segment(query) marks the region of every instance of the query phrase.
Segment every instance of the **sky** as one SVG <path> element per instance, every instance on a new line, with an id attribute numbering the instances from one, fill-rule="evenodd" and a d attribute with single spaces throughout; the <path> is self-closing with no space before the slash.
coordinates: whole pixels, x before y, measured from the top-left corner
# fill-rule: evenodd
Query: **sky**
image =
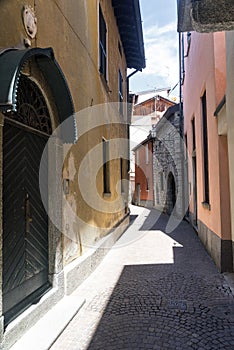
<path id="1" fill-rule="evenodd" d="M 169 87 L 172 88 L 178 83 L 179 79 L 178 46 L 177 19 L 177 0 L 140 0 L 142 22 L 146 62 L 146 67 L 143 71 L 136 74 L 130 79 L 130 91 L 135 92 L 145 91 Z M 174 91 L 176 96 L 178 93 L 178 89 Z"/>

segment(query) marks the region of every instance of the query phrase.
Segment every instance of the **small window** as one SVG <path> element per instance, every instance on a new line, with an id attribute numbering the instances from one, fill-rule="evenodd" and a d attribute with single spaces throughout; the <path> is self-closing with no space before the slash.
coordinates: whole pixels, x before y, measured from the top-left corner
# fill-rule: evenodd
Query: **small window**
<path id="1" fill-rule="evenodd" d="M 145 154 L 146 164 L 149 164 L 149 147 L 148 142 L 145 147 Z"/>
<path id="2" fill-rule="evenodd" d="M 121 58 L 122 56 L 122 48 L 120 42 L 118 42 L 118 47 Z"/>
<path id="3" fill-rule="evenodd" d="M 203 131 L 203 160 L 204 180 L 204 203 L 209 204 L 210 199 L 209 192 L 209 171 L 208 142 L 208 137 L 207 118 L 207 108 L 206 91 L 201 98 L 202 107 L 202 111 Z"/>
<path id="4" fill-rule="evenodd" d="M 123 80 L 122 75 L 120 70 L 119 69 L 118 85 L 119 102 L 119 111 L 122 116 L 123 114 Z"/>
<path id="5" fill-rule="evenodd" d="M 187 134 L 185 134 L 184 137 L 184 145 L 185 159 L 186 161 L 188 158 L 188 143 Z"/>
<path id="6" fill-rule="evenodd" d="M 150 190 L 149 181 L 149 177 L 147 177 L 146 180 L 146 191 L 149 191 Z"/>
<path id="7" fill-rule="evenodd" d="M 160 172 L 160 177 L 161 191 L 165 190 L 164 189 L 164 179 L 163 172 Z"/>
<path id="8" fill-rule="evenodd" d="M 137 166 L 139 166 L 140 162 L 139 157 L 139 150 L 136 150 L 135 153 L 135 161 Z"/>
<path id="9" fill-rule="evenodd" d="M 106 81 L 107 79 L 107 32 L 106 25 L 102 12 L 101 7 L 99 7 L 99 70 L 105 79 Z"/>
<path id="10" fill-rule="evenodd" d="M 110 193 L 110 173 L 109 156 L 109 142 L 107 141 L 103 138 L 102 140 L 103 150 L 103 192 L 106 193 Z"/>
<path id="11" fill-rule="evenodd" d="M 193 118 L 192 123 L 192 137 L 193 147 L 193 151 L 197 150 L 196 149 L 196 138 L 195 123 L 195 118 Z"/>
<path id="12" fill-rule="evenodd" d="M 120 158 L 120 168 L 121 184 L 121 193 L 122 193 L 126 192 L 124 190 L 124 185 L 123 181 L 125 177 L 124 176 L 124 162 L 123 158 Z"/>
<path id="13" fill-rule="evenodd" d="M 187 55 L 188 55 L 191 43 L 191 32 L 187 32 Z"/>

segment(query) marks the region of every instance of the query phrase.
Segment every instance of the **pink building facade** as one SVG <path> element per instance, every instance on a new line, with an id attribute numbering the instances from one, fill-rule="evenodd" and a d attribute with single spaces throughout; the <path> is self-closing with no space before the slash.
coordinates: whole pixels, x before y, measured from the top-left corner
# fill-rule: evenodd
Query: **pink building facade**
<path id="1" fill-rule="evenodd" d="M 153 139 L 150 137 L 134 148 L 135 156 L 135 189 L 133 199 L 134 204 L 147 207 L 153 207 L 154 198 L 153 183 Z"/>
<path id="2" fill-rule="evenodd" d="M 185 53 L 185 72 L 183 88 L 184 116 L 184 131 L 188 154 L 188 193 L 190 201 L 189 208 L 189 214 L 191 222 L 197 230 L 199 236 L 218 267 L 222 271 L 232 271 L 232 252 L 231 229 L 230 202 L 229 173 L 227 134 L 218 131 L 218 121 L 215 114 L 226 92 L 226 58 L 225 33 L 219 32 L 215 33 L 203 34 L 191 32 Z"/>

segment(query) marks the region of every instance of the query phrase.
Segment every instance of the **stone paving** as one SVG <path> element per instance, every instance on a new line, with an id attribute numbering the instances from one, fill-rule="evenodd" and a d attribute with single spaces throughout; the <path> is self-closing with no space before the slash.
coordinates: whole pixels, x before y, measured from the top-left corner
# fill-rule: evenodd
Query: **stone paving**
<path id="1" fill-rule="evenodd" d="M 131 207 L 135 220 L 94 272 L 73 294 L 79 296 L 85 296 L 86 303 L 50 349 L 52 350 L 135 350 L 152 349 L 189 350 L 234 349 L 234 297 L 222 274 L 220 274 L 191 227 L 187 222 L 183 222 L 171 233 L 164 233 L 168 218 L 165 214 L 158 219 L 158 211 L 135 207 Z"/>

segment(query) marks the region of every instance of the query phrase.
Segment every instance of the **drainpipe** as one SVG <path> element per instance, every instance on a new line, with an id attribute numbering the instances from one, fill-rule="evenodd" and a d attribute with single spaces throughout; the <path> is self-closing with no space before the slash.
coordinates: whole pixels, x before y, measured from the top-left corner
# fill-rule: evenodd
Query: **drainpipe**
<path id="1" fill-rule="evenodd" d="M 184 154 L 183 149 L 184 151 L 183 139 L 184 141 L 183 132 L 183 113 L 182 96 L 183 71 L 183 56 L 184 58 L 183 49 L 183 35 L 180 31 L 179 34 L 179 103 L 180 123 L 179 131 L 180 133 L 180 137 L 181 157 L 181 173 L 182 171 L 181 178 L 182 176 L 181 182 L 182 180 L 181 187 L 181 193 L 182 199 L 181 197 L 182 203 L 182 210 L 184 214 L 185 206 L 185 197 L 184 199 L 185 193 L 185 175 L 183 163 L 184 161 Z"/>
<path id="2" fill-rule="evenodd" d="M 180 109 L 179 107 L 180 115 L 180 135 L 182 138 L 183 140 L 183 115 L 182 96 L 182 87 L 184 71 L 184 37 L 182 33 L 180 31 L 179 36 L 179 82 L 180 80 L 179 87 L 179 101 Z"/>
<path id="3" fill-rule="evenodd" d="M 179 90 L 179 96 L 180 102 L 179 100 L 180 109 L 179 107 L 180 115 L 180 125 L 181 147 L 182 156 L 181 154 L 182 183 L 182 205 L 184 216 L 188 215 L 187 214 L 188 206 L 188 185 L 187 170 L 185 165 L 184 167 L 185 156 L 184 151 L 187 152 L 184 147 L 184 126 L 183 105 L 182 85 L 183 85 L 185 71 L 184 66 L 184 34 L 180 32 L 179 35 L 179 79 L 180 83 Z"/>
<path id="4" fill-rule="evenodd" d="M 127 101 L 129 105 L 129 79 L 134 75 L 140 71 L 142 71 L 141 69 L 137 69 L 134 71 L 126 77 L 127 91 Z M 131 122 L 131 115 L 129 110 L 128 108 L 127 115 L 127 131 L 128 141 L 130 137 L 130 129 L 129 129 Z M 130 157 L 130 141 L 129 143 L 129 147 L 128 152 Z M 130 171 L 130 161 L 129 159 L 128 171 Z M 132 113 L 132 108 L 131 111 Z"/>
<path id="5" fill-rule="evenodd" d="M 127 100 L 128 104 L 127 115 L 127 128 L 128 146 L 128 154 L 129 158 L 128 163 L 128 173 L 130 170 L 130 127 L 131 121 L 132 105 L 130 111 L 129 104 L 129 79 L 134 75 L 140 71 L 142 71 L 142 69 L 137 69 L 134 71 L 126 77 L 127 91 Z"/>
<path id="6" fill-rule="evenodd" d="M 129 79 L 134 75 L 140 71 L 142 71 L 141 69 L 137 69 L 134 71 L 126 77 L 127 89 L 127 100 L 129 103 Z M 129 118 L 128 117 L 128 122 L 130 122 Z"/>

